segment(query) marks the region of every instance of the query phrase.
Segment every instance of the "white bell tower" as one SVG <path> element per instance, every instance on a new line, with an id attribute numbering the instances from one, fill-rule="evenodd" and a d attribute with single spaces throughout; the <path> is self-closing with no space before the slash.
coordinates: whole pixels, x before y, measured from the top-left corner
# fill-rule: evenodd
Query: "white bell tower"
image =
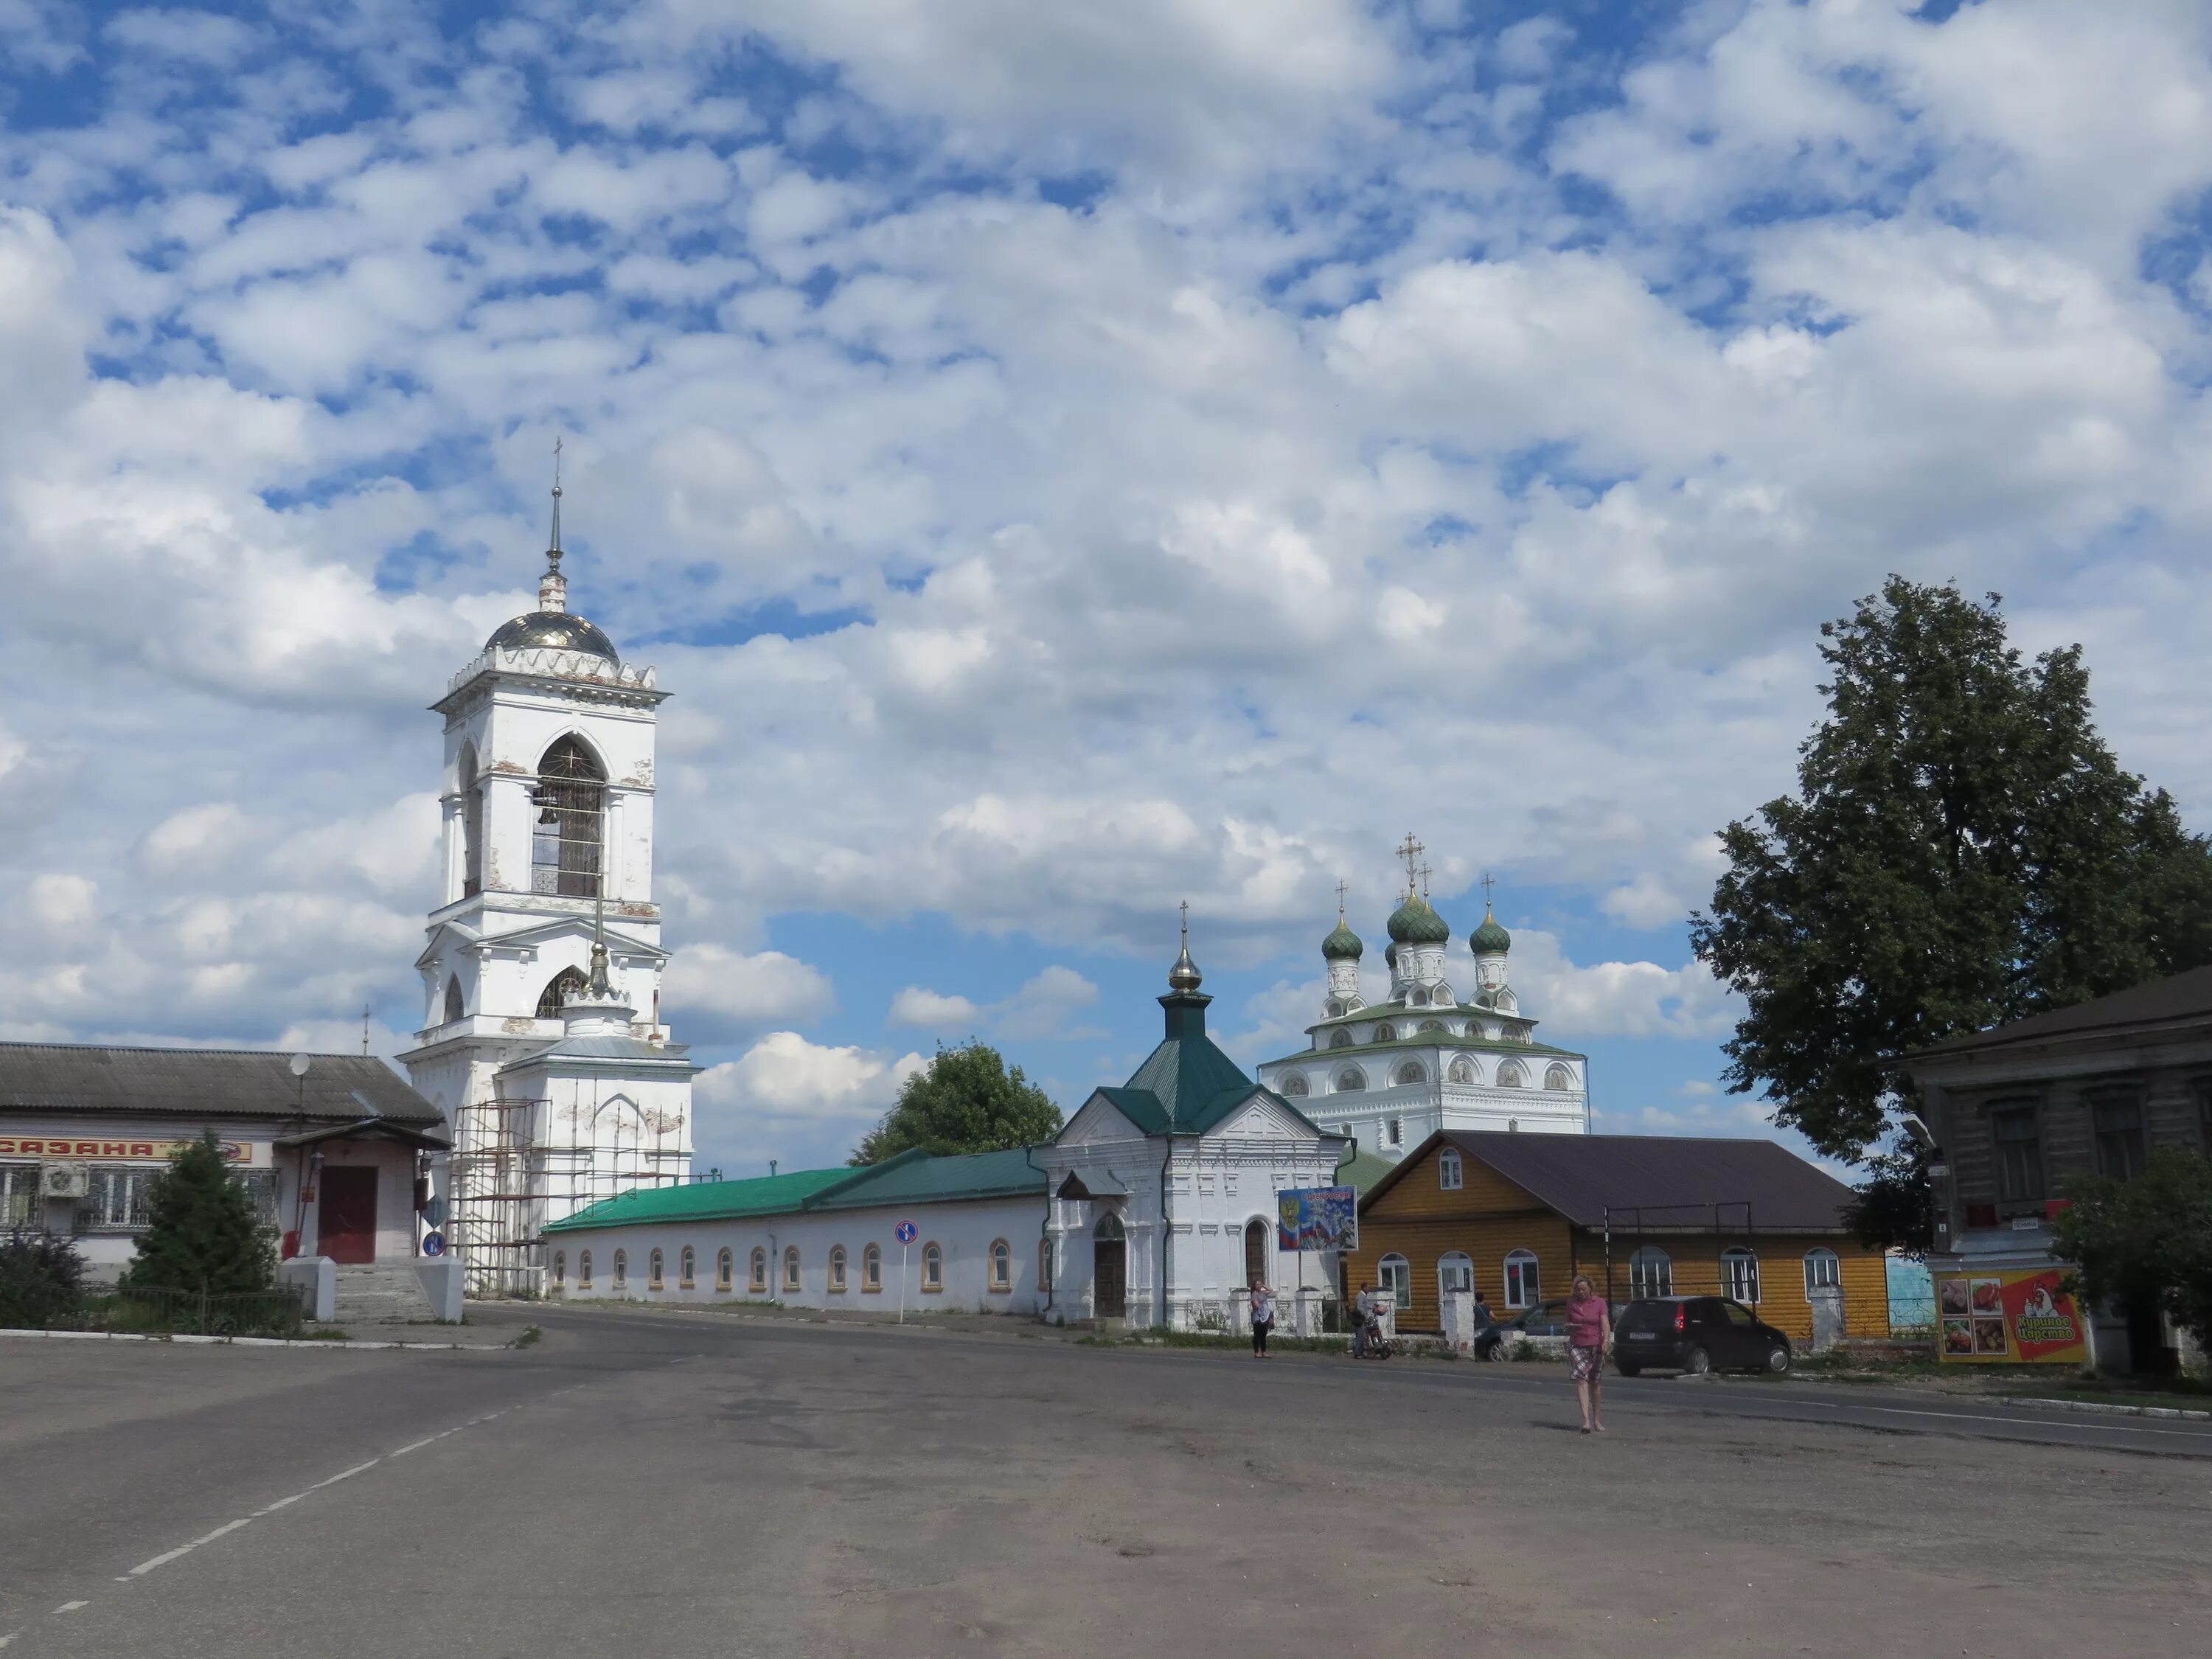
<path id="1" fill-rule="evenodd" d="M 444 1108 L 455 1126 L 447 1234 L 469 1261 L 472 1288 L 539 1288 L 541 1227 L 627 1187 L 687 1180 L 691 1151 L 690 1064 L 659 1019 L 660 981 L 666 957 L 653 887 L 655 727 L 661 692 L 652 667 L 625 665 L 603 630 L 567 610 L 556 473 L 550 546 L 537 609 L 502 625 L 432 708 L 445 718 L 442 889 L 420 958 L 426 1010 L 416 1047 L 400 1057 L 415 1087 Z M 571 994 L 592 1003 L 596 1017 L 580 1024 L 563 1013 Z"/>

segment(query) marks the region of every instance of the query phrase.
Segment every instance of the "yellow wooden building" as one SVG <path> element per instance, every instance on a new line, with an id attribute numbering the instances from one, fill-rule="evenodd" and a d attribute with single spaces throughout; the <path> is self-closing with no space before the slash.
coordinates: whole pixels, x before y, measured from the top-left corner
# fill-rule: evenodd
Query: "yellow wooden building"
<path id="1" fill-rule="evenodd" d="M 1760 1317 L 1802 1343 L 1814 1338 L 1815 1297 L 1839 1304 L 1843 1334 L 1859 1338 L 1888 1335 L 1887 1272 L 1882 1252 L 1859 1245 L 1844 1222 L 1850 1188 L 1780 1145 L 1768 1140 L 1444 1131 L 1431 1136 L 1364 1194 L 1358 1248 L 1346 1266 L 1348 1288 L 1369 1283 L 1395 1294 L 1401 1329 L 1438 1330 L 1442 1291 L 1455 1285 L 1483 1291 L 1499 1322 L 1569 1294 L 1573 1276 L 1587 1272 L 1613 1303 L 1648 1295 L 1724 1294 L 1756 1309 Z"/>

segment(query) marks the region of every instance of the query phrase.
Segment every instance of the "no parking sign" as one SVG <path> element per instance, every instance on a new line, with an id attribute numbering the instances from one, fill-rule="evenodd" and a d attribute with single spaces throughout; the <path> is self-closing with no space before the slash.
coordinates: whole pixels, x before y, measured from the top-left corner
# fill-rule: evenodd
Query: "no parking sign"
<path id="1" fill-rule="evenodd" d="M 895 1237 L 903 1245 L 910 1245 L 918 1236 L 918 1227 L 910 1220 L 901 1220 L 895 1228 Z"/>

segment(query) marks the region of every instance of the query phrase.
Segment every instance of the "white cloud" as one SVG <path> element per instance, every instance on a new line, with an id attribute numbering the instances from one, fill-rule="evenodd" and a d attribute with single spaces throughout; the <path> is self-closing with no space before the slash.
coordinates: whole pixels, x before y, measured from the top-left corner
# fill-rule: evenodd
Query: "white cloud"
<path id="1" fill-rule="evenodd" d="M 701 941 L 682 945 L 672 953 L 664 977 L 664 999 L 668 1019 L 690 1022 L 696 1029 L 686 1029 L 686 1037 L 709 1037 L 781 1021 L 823 1018 L 835 1009 L 834 992 L 829 979 L 814 967 L 782 952 L 769 950 L 746 956 L 711 942 Z"/>
<path id="2" fill-rule="evenodd" d="M 910 1026 L 942 1030 L 974 1023 L 980 1014 L 977 1006 L 964 995 L 944 994 L 921 987 L 908 986 L 898 992 L 891 1000 L 886 1023 L 895 1026 Z"/>
<path id="3" fill-rule="evenodd" d="M 1649 961 L 1616 961 L 1580 966 L 1566 958 L 1555 935 L 1538 929 L 1515 929 L 1510 976 L 1523 1007 L 1565 1040 L 1613 1036 L 1713 1039 L 1732 1030 L 1739 1012 L 1737 1000 L 1697 960 L 1672 969 Z"/>
<path id="4" fill-rule="evenodd" d="M 1680 896 L 1650 872 L 1641 872 L 1632 881 L 1609 890 L 1600 898 L 1600 908 L 1607 915 L 1638 929 L 1656 929 L 1682 921 L 1692 908 Z"/>
<path id="5" fill-rule="evenodd" d="M 33 877 L 28 887 L 31 914 L 45 927 L 58 931 L 82 928 L 94 920 L 98 888 L 95 882 L 80 875 L 48 872 Z"/>
<path id="6" fill-rule="evenodd" d="M 756 1110 L 778 1115 L 863 1120 L 877 1116 L 890 1105 L 904 1078 L 927 1063 L 914 1052 L 895 1059 L 854 1047 L 816 1044 L 793 1030 L 769 1033 L 736 1060 L 709 1067 L 694 1083 L 702 1107 L 714 1111 Z"/>

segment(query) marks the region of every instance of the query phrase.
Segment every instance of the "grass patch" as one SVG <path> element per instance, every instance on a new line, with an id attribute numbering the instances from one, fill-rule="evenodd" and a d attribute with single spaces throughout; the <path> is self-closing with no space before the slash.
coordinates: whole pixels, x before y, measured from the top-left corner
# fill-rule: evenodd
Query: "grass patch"
<path id="1" fill-rule="evenodd" d="M 319 1328 L 303 1332 L 298 1340 L 311 1341 L 349 1341 L 353 1340 L 350 1333 L 338 1328 Z"/>
<path id="2" fill-rule="evenodd" d="M 533 1324 L 527 1327 L 514 1339 L 508 1346 L 515 1349 L 524 1349 L 536 1346 L 542 1339 L 543 1333 L 540 1328 Z"/>

